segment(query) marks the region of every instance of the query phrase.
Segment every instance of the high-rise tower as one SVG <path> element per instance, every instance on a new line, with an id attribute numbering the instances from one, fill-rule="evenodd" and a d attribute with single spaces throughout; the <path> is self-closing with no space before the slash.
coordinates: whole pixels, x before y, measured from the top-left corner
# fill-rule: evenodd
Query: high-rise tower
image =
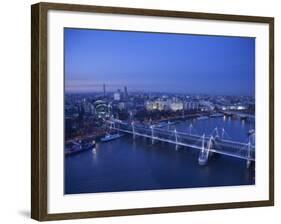
<path id="1" fill-rule="evenodd" d="M 127 100 L 128 98 L 127 86 L 125 86 L 124 89 L 124 99 Z"/>

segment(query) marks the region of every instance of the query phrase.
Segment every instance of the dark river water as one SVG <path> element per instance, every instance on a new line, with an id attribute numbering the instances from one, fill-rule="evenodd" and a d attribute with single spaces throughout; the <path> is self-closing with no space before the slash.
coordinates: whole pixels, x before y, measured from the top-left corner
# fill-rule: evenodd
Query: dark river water
<path id="1" fill-rule="evenodd" d="M 244 185 L 248 185 L 255 184 L 255 164 L 253 163 L 250 168 L 247 168 L 245 160 L 215 154 L 210 157 L 208 163 L 204 166 L 199 166 L 198 161 L 199 151 L 195 149 L 180 147 L 177 151 L 174 145 L 166 143 L 156 142 L 152 145 L 150 140 L 138 137 L 134 141 L 132 136 L 128 135 L 109 142 L 97 143 L 95 151 L 90 150 L 74 155 L 65 158 L 65 194 L 108 192 L 162 189 L 206 187 Z M 221 117 L 199 120 L 189 120 L 180 122 L 173 127 L 180 131 L 190 132 L 189 128 L 191 123 L 193 127 L 192 133 L 202 135 L 204 132 L 207 136 L 216 127 L 225 129 L 224 138 L 247 143 L 249 130 L 254 128 L 254 121 L 242 121 L 239 119 L 234 119 Z"/>

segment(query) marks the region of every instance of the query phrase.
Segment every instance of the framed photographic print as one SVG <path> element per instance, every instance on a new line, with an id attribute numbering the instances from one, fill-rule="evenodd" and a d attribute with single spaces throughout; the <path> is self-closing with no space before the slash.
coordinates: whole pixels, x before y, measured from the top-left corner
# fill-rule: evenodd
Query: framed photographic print
<path id="1" fill-rule="evenodd" d="M 32 218 L 42 221 L 49 220 L 130 215 L 263 206 L 274 205 L 274 19 L 270 17 L 247 16 L 144 9 L 46 3 L 32 5 L 32 148 Z"/>

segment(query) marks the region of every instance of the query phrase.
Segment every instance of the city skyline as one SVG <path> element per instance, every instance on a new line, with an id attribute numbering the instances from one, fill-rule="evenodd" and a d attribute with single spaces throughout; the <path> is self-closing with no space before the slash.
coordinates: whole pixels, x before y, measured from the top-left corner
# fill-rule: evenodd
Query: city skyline
<path id="1" fill-rule="evenodd" d="M 65 28 L 65 88 L 66 92 L 78 93 L 102 92 L 101 85 L 106 84 L 111 92 L 119 88 L 127 86 L 129 91 L 134 92 L 152 92 L 219 95 L 236 95 L 255 96 L 255 39 L 242 37 L 203 36 L 201 35 L 150 33 L 138 32 L 96 30 Z"/>

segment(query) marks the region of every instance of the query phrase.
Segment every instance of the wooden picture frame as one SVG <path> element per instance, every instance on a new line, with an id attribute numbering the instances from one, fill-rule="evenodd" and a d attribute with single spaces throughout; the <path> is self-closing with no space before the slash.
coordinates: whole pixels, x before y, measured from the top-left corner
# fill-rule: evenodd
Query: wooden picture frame
<path id="1" fill-rule="evenodd" d="M 31 133 L 32 137 L 31 146 L 31 178 L 31 218 L 41 221 L 67 219 L 73 219 L 129 215 L 150 214 L 161 213 L 180 212 L 234 208 L 240 208 L 266 206 L 274 206 L 274 18 L 269 17 L 231 15 L 175 11 L 170 11 L 146 9 L 128 8 L 110 7 L 83 5 L 48 3 L 39 3 L 31 6 L 31 26 L 32 30 L 31 35 L 31 57 L 32 61 L 31 68 L 31 127 Z M 268 24 L 269 28 L 269 106 L 269 175 L 269 193 L 268 200 L 246 201 L 240 202 L 191 205 L 125 209 L 66 213 L 48 214 L 48 164 L 47 160 L 48 150 L 48 138 L 47 131 L 48 121 L 47 117 L 48 105 L 47 92 L 48 94 L 48 57 L 47 53 L 48 45 L 48 35 L 47 30 L 48 22 L 47 15 L 50 10 L 55 10 L 77 12 L 97 13 L 127 15 L 131 15 L 173 18 L 189 18 L 215 21 L 244 22 Z"/>

